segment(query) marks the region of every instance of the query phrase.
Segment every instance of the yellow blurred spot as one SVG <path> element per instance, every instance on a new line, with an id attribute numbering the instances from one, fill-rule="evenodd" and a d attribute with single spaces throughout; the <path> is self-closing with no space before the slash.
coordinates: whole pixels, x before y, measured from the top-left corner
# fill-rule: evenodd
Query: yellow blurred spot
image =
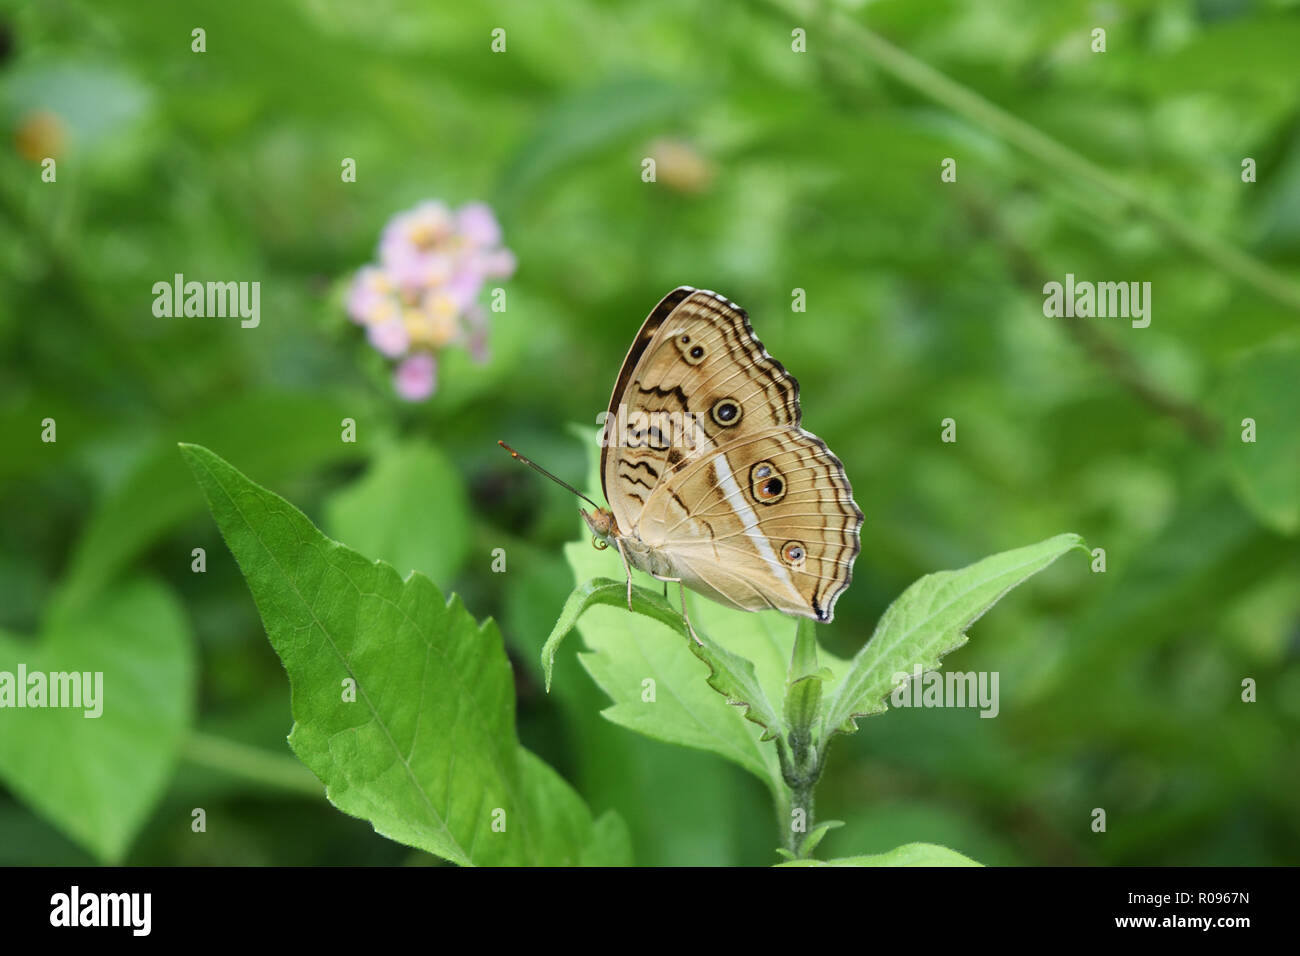
<path id="1" fill-rule="evenodd" d="M 457 320 L 457 309 L 454 301 L 445 295 L 434 294 L 427 299 L 426 308 L 429 319 L 429 335 L 431 344 L 440 348 L 451 342 L 459 334 L 459 324 Z"/>
<path id="2" fill-rule="evenodd" d="M 433 345 L 430 335 L 431 329 L 426 314 L 418 308 L 409 308 L 404 311 L 404 323 L 410 343 L 412 347 Z"/>
<path id="3" fill-rule="evenodd" d="M 690 144 L 680 140 L 663 138 L 655 141 L 649 147 L 648 155 L 655 159 L 657 180 L 675 191 L 691 194 L 703 192 L 711 182 L 714 174 L 714 166 Z"/>
<path id="4" fill-rule="evenodd" d="M 39 162 L 47 158 L 60 158 L 67 136 L 66 126 L 56 114 L 41 109 L 30 113 L 21 121 L 14 133 L 14 142 L 16 150 L 23 159 L 33 162 Z"/>

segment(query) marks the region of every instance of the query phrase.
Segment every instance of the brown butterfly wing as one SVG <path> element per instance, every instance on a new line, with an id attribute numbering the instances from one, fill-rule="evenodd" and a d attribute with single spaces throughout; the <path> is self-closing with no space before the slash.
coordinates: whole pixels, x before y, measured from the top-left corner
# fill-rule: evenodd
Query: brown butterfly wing
<path id="1" fill-rule="evenodd" d="M 603 490 L 624 533 L 635 527 L 637 514 L 668 470 L 712 452 L 722 444 L 777 427 L 799 428 L 798 382 L 766 351 L 753 333 L 744 310 L 715 293 L 681 287 L 668 294 L 649 314 L 624 362 L 607 410 L 601 467 Z"/>
<path id="2" fill-rule="evenodd" d="M 863 519 L 841 464 L 820 439 L 800 429 L 773 429 L 723 445 L 714 453 L 673 470 L 650 498 L 641 515 L 639 531 L 646 543 L 670 554 L 690 586 L 718 601 L 748 610 L 775 609 L 824 621 L 832 620 L 835 602 L 851 581 L 852 566 L 860 548 L 860 529 Z"/>
<path id="3" fill-rule="evenodd" d="M 798 384 L 758 341 L 743 310 L 715 293 L 682 287 L 667 295 L 649 315 L 626 358 L 610 402 L 602 455 L 602 481 L 621 533 L 633 533 L 671 557 L 689 586 L 725 604 L 749 610 L 774 609 L 830 621 L 835 601 L 849 584 L 863 520 L 842 465 L 819 438 L 801 429 Z"/>

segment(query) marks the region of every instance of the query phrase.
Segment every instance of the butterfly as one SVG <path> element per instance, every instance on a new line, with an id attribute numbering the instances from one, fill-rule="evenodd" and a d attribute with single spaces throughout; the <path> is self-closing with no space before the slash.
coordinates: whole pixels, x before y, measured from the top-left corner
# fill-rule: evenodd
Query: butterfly
<path id="1" fill-rule="evenodd" d="M 630 607 L 633 567 L 729 606 L 750 612 L 771 609 L 824 622 L 832 621 L 836 600 L 849 586 L 863 519 L 842 464 L 821 439 L 802 429 L 798 383 L 756 338 L 745 311 L 717 293 L 682 286 L 667 294 L 648 315 L 626 356 L 604 417 L 601 463 L 602 488 L 609 507 L 581 510 L 597 548 L 616 547 L 626 570 Z"/>

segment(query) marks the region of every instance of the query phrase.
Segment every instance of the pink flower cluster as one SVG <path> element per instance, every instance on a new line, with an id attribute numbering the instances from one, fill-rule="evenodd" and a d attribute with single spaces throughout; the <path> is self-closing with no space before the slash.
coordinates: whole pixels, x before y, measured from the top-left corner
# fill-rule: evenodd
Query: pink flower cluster
<path id="1" fill-rule="evenodd" d="M 490 207 L 480 202 L 467 203 L 454 212 L 443 201 L 429 200 L 394 216 L 384 229 L 378 248 L 379 262 L 359 269 L 346 296 L 349 316 L 365 328 L 369 343 L 385 356 L 397 361 L 393 379 L 397 393 L 408 401 L 421 401 L 431 396 L 436 388 L 438 355 L 444 347 L 464 346 L 478 362 L 487 360 L 488 314 L 477 301 L 486 279 L 511 277 L 517 264 L 512 253 L 501 245 L 501 229 Z"/>

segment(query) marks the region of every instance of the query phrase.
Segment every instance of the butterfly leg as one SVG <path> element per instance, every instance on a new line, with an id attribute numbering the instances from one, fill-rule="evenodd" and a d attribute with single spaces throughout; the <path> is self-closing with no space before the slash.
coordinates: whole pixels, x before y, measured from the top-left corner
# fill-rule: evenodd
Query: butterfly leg
<path id="1" fill-rule="evenodd" d="M 683 621 L 686 625 L 690 635 L 698 644 L 702 644 L 697 635 L 689 618 L 686 606 L 684 585 L 681 578 L 662 577 L 658 575 L 651 575 L 664 582 L 666 598 L 667 584 L 670 582 L 679 584 L 679 588 Z"/>
<path id="2" fill-rule="evenodd" d="M 627 604 L 630 612 L 632 609 L 632 572 L 621 539 L 616 539 L 620 556 L 623 562 L 626 574 L 627 590 Z"/>
<path id="3" fill-rule="evenodd" d="M 681 601 L 682 613 L 683 619 L 693 640 L 702 647 L 703 643 L 698 637 L 689 618 L 686 607 L 684 583 L 677 579 Z"/>

